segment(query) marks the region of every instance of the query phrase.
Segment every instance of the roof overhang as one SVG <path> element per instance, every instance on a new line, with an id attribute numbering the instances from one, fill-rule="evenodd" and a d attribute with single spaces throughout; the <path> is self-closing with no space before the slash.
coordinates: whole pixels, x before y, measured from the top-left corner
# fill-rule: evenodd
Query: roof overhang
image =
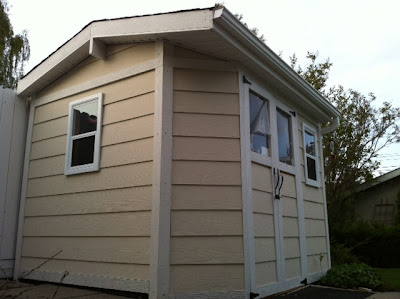
<path id="1" fill-rule="evenodd" d="M 211 8 L 152 15 L 106 20 L 93 21 L 44 60 L 19 81 L 17 91 L 19 95 L 27 97 L 32 96 L 90 55 L 102 58 L 104 45 L 109 44 L 155 41 L 162 40 L 207 54 L 231 61 L 237 62 L 256 73 L 290 98 L 297 99 L 308 106 L 308 110 L 321 122 L 327 122 L 340 116 L 340 112 L 293 70 L 277 55 L 261 41 L 233 15 L 225 7 L 216 9 Z"/>
<path id="2" fill-rule="evenodd" d="M 386 182 L 400 176 L 400 168 L 398 168 L 378 177 L 369 182 L 364 183 L 359 186 L 356 191 L 357 192 L 365 191 L 366 190 L 375 186 Z"/>

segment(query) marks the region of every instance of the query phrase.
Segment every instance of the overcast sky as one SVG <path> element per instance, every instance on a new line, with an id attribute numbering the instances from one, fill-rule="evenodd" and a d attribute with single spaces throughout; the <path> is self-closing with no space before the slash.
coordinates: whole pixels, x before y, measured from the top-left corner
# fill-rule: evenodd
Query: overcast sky
<path id="1" fill-rule="evenodd" d="M 251 27 L 259 27 L 259 32 L 265 36 L 267 45 L 277 53 L 282 52 L 282 56 L 287 62 L 289 56 L 295 53 L 304 64 L 307 51 L 318 51 L 321 58 L 329 58 L 333 64 L 328 85 L 340 84 L 347 88 L 351 88 L 366 94 L 373 92 L 380 102 L 392 101 L 396 106 L 400 106 L 399 88 L 400 84 L 400 1 L 392 0 L 333 0 L 329 1 L 313 0 L 256 0 L 239 1 L 235 0 L 224 0 L 224 5 L 233 13 L 243 14 L 243 20 Z M 66 1 L 46 0 L 8 0 L 10 8 L 10 17 L 16 34 L 24 29 L 28 29 L 31 48 L 31 59 L 25 70 L 28 71 L 39 63 L 92 20 L 166 12 L 186 9 L 212 7 L 216 1 L 176 0 L 152 1 L 115 0 L 111 1 L 73 0 Z M 400 167 L 400 144 L 385 149 L 382 153 L 382 171 L 385 172 Z"/>

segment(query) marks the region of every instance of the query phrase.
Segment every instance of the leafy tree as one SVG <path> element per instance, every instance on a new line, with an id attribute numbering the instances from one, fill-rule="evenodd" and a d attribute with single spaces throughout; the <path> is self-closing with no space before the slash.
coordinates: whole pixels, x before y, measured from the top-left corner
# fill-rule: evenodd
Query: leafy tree
<path id="1" fill-rule="evenodd" d="M 291 67 L 334 105 L 341 113 L 341 120 L 339 128 L 335 131 L 323 137 L 325 164 L 326 191 L 330 224 L 345 223 L 352 220 L 352 203 L 351 195 L 361 182 L 367 182 L 372 179 L 372 174 L 379 166 L 377 159 L 379 151 L 384 147 L 393 143 L 400 142 L 400 129 L 397 121 L 400 117 L 400 108 L 394 107 L 390 102 L 385 102 L 379 107 L 375 106 L 376 98 L 372 92 L 366 96 L 357 91 L 351 89 L 345 90 L 343 86 L 337 86 L 327 87 L 327 82 L 332 64 L 328 59 L 322 62 L 317 62 L 318 53 L 308 52 L 307 56 L 308 62 L 307 66 L 303 68 L 299 66 L 295 55 L 289 58 Z M 331 150 L 331 144 L 334 144 L 334 151 Z"/>
<path id="2" fill-rule="evenodd" d="M 14 35 L 13 29 L 8 14 L 9 10 L 7 0 L 1 0 L 0 3 L 0 85 L 9 88 L 15 89 L 17 85 L 17 82 L 23 74 L 24 66 L 25 62 L 29 59 L 30 53 L 30 49 L 27 31 L 25 30 L 20 34 Z"/>

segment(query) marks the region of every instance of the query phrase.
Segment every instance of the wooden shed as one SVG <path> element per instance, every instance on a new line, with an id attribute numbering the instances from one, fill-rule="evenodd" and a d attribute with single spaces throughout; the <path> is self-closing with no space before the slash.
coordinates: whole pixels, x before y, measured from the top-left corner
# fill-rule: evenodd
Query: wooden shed
<path id="1" fill-rule="evenodd" d="M 89 24 L 37 66 L 19 82 L 18 93 L 30 102 L 30 107 L 18 234 L 15 277 L 34 269 L 27 278 L 58 282 L 68 270 L 62 283 L 147 293 L 153 298 L 259 298 L 317 280 L 330 266 L 330 260 L 321 139 L 325 131 L 335 129 L 339 119 L 338 111 L 252 33 L 225 8 L 209 8 L 153 15 L 96 21 Z M 328 122 L 332 124 L 324 131 L 320 126 Z"/>

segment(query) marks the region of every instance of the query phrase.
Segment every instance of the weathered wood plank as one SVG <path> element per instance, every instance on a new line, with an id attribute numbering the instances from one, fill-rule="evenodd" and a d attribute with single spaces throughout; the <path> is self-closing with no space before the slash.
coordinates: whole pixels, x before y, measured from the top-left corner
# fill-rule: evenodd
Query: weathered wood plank
<path id="1" fill-rule="evenodd" d="M 239 115 L 239 102 L 237 94 L 227 94 L 219 93 L 201 92 L 179 91 L 174 91 L 174 112 L 196 113 L 211 114 L 216 114 Z"/>
<path id="2" fill-rule="evenodd" d="M 185 184 L 208 185 L 240 185 L 241 183 L 240 163 L 236 162 L 223 162 L 189 161 L 173 161 L 172 174 L 172 184 Z"/>
<path id="3" fill-rule="evenodd" d="M 173 137 L 173 160 L 191 160 L 214 161 L 240 161 L 240 139 L 234 139 L 202 138 L 192 137 Z"/>
<path id="4" fill-rule="evenodd" d="M 174 90 L 199 91 L 217 92 L 228 93 L 239 93 L 238 86 L 238 76 L 236 72 L 216 71 L 203 70 L 181 69 L 174 69 Z"/>
<path id="5" fill-rule="evenodd" d="M 25 237 L 23 242 L 22 257 L 49 258 L 58 252 L 63 250 L 55 259 L 84 261 L 93 262 L 102 262 L 138 264 L 150 264 L 150 237 L 95 237 L 91 238 L 73 237 Z"/>
<path id="6" fill-rule="evenodd" d="M 198 114 L 182 113 L 174 113 L 173 118 L 173 136 L 211 137 L 240 138 L 239 125 L 239 116 L 225 115 Z"/>
<path id="7" fill-rule="evenodd" d="M 242 214 L 241 211 L 171 211 L 171 236 L 239 236 L 243 234 Z"/>
<path id="8" fill-rule="evenodd" d="M 126 165 L 102 169 L 98 172 L 94 173 L 88 173 L 66 177 L 62 175 L 41 178 L 29 179 L 28 184 L 27 197 L 36 197 L 40 196 L 92 191 L 119 188 L 148 185 L 152 184 L 152 162 L 145 162 L 143 163 Z"/>
<path id="9" fill-rule="evenodd" d="M 113 213 L 99 214 L 73 215 L 34 217 L 25 217 L 24 236 L 63 236 L 67 237 L 74 236 L 84 236 L 88 237 L 103 236 L 150 236 L 151 211 L 141 211 L 139 212 Z"/>
<path id="10" fill-rule="evenodd" d="M 86 192 L 60 195 L 55 195 L 43 197 L 28 198 L 26 203 L 25 216 L 31 216 L 62 215 L 100 213 L 109 213 L 135 211 L 151 211 L 151 186 L 144 187 L 137 187 Z"/>
<path id="11" fill-rule="evenodd" d="M 171 265 L 178 264 L 243 264 L 244 260 L 243 253 L 243 240 L 241 236 L 233 236 L 231 237 L 224 236 L 220 237 L 171 237 Z"/>
<path id="12" fill-rule="evenodd" d="M 171 209 L 174 210 L 242 210 L 241 194 L 241 190 L 240 186 L 204 186 L 174 185 L 172 188 L 172 192 Z"/>

